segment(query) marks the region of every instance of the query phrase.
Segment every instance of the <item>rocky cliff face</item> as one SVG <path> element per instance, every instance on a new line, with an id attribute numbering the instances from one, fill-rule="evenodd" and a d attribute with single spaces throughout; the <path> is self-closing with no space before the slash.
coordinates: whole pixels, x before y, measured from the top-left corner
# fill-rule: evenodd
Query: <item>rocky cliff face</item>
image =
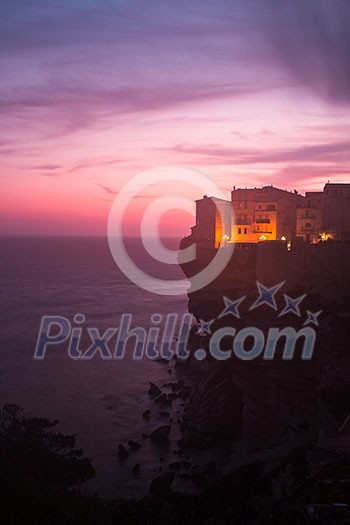
<path id="1" fill-rule="evenodd" d="M 350 398 L 350 366 L 346 352 L 349 347 L 348 324 L 350 317 L 350 302 L 349 267 L 350 245 L 334 245 L 333 252 L 330 245 L 308 248 L 304 245 L 289 254 L 280 246 L 262 242 L 264 246 L 253 250 L 235 251 L 229 264 L 222 274 L 204 289 L 189 294 L 189 310 L 199 320 L 212 321 L 209 334 L 198 333 L 196 328 L 192 329 L 190 345 L 193 356 L 188 363 L 199 371 L 201 379 L 190 400 L 183 427 L 186 442 L 201 447 L 223 440 L 240 450 L 249 452 L 284 446 L 292 448 L 301 444 L 340 441 L 347 433 L 347 424 L 341 428 L 350 409 L 346 400 Z M 256 327 L 264 333 L 266 343 L 270 328 L 292 327 L 298 332 L 305 324 L 309 312 L 319 312 L 318 323 L 307 323 L 315 329 L 316 339 L 313 357 L 309 360 L 301 360 L 302 340 L 298 341 L 293 360 L 282 359 L 284 341 L 280 341 L 274 360 L 266 360 L 261 357 L 244 361 L 235 357 L 219 362 L 213 359 L 208 351 L 212 334 L 224 326 L 234 327 L 238 331 L 246 327 Z M 276 295 L 276 310 L 267 304 L 251 309 L 258 296 L 256 280 L 268 287 L 286 281 Z M 225 306 L 223 296 L 233 301 L 245 295 L 239 309 L 240 319 L 233 315 L 219 316 Z M 206 264 L 210 254 L 200 255 L 196 262 L 181 265 L 188 278 Z M 285 294 L 294 299 L 306 295 L 299 304 L 300 316 L 291 311 L 281 315 L 286 306 Z M 199 363 L 193 353 L 199 348 L 207 350 L 207 358 Z M 231 349 L 232 343 L 229 337 L 221 341 L 221 349 Z"/>

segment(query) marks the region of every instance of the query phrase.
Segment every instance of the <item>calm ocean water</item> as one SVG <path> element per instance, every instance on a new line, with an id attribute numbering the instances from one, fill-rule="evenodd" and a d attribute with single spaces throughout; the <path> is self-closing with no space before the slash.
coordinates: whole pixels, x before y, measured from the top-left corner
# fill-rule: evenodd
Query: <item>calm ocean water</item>
<path id="1" fill-rule="evenodd" d="M 160 455 L 170 461 L 174 461 L 173 453 L 174 443 L 179 436 L 175 424 L 172 425 L 171 442 L 167 449 L 160 451 L 147 440 L 142 441 L 142 435 L 165 423 L 157 414 L 157 410 L 153 406 L 151 421 L 143 421 L 142 414 L 151 404 L 147 394 L 148 382 L 152 381 L 160 385 L 176 378 L 176 371 L 169 375 L 169 365 L 145 359 L 134 361 L 129 355 L 122 361 L 104 361 L 97 355 L 90 361 L 72 361 L 63 348 L 48 350 L 46 358 L 41 361 L 34 360 L 33 355 L 42 315 L 60 315 L 72 320 L 76 312 L 86 315 L 86 326 L 98 327 L 101 331 L 109 327 L 117 327 L 122 313 L 133 313 L 133 326 L 151 327 L 150 316 L 154 313 L 164 314 L 175 312 L 182 314 L 187 311 L 187 296 L 163 296 L 144 291 L 129 281 L 119 270 L 112 258 L 106 238 L 40 238 L 2 237 L 1 242 L 1 338 L 0 403 L 17 403 L 33 415 L 60 419 L 60 431 L 77 434 L 77 445 L 83 448 L 86 455 L 92 458 L 97 472 L 95 480 L 87 483 L 87 489 L 106 495 L 138 496 L 146 492 L 150 478 L 154 477 Z M 135 262 L 154 275 L 167 279 L 184 279 L 181 270 L 177 265 L 156 264 L 144 252 L 137 241 L 130 239 L 127 246 Z M 127 443 L 130 438 L 142 442 L 142 448 L 122 463 L 115 457 L 119 442 Z M 134 463 L 141 463 L 141 475 L 137 478 L 131 474 Z M 172 239 L 167 244 L 177 248 L 178 241 Z"/>

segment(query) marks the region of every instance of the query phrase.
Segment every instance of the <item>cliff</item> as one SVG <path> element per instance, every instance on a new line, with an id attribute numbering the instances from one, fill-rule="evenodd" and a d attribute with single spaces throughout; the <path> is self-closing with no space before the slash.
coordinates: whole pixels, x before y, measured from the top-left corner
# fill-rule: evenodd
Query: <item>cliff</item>
<path id="1" fill-rule="evenodd" d="M 235 250 L 227 268 L 210 285 L 196 292 L 189 291 L 189 310 L 198 320 L 211 321 L 210 334 L 201 334 L 193 327 L 190 339 L 191 358 L 188 363 L 199 371 L 201 378 L 187 409 L 183 426 L 185 441 L 192 446 L 206 447 L 214 443 L 225 442 L 241 456 L 246 453 L 280 447 L 289 449 L 307 443 L 320 444 L 337 442 L 337 446 L 344 446 L 344 436 L 348 431 L 347 424 L 341 428 L 349 412 L 348 400 L 350 392 L 350 367 L 347 355 L 348 347 L 348 325 L 350 317 L 350 244 L 334 243 L 322 243 L 315 246 L 297 242 L 289 252 L 282 242 L 264 242 L 246 249 Z M 265 360 L 262 356 L 244 361 L 234 356 L 224 361 L 216 361 L 209 354 L 210 335 L 223 326 L 235 327 L 237 331 L 247 327 L 256 327 L 268 337 L 269 329 L 291 327 L 298 331 L 306 324 L 307 312 L 320 312 L 317 323 L 307 323 L 315 329 L 316 339 L 312 360 L 301 360 L 301 341 L 298 341 L 293 359 L 289 360 L 282 359 L 282 341 L 273 360 Z M 256 280 L 268 288 L 285 281 L 276 295 L 276 310 L 267 304 L 252 308 L 258 294 Z M 204 249 L 198 251 L 196 261 L 180 265 L 189 279 L 206 265 L 215 253 Z M 223 296 L 233 301 L 245 295 L 239 309 L 240 318 L 233 315 L 220 316 L 224 306 Z M 293 299 L 304 296 L 299 305 L 300 317 L 291 311 L 281 316 L 286 303 L 285 294 Z M 198 348 L 206 350 L 208 355 L 204 361 L 197 361 L 193 355 Z M 232 348 L 232 340 L 223 338 L 222 349 Z M 192 243 L 190 237 L 182 241 L 182 248 Z"/>

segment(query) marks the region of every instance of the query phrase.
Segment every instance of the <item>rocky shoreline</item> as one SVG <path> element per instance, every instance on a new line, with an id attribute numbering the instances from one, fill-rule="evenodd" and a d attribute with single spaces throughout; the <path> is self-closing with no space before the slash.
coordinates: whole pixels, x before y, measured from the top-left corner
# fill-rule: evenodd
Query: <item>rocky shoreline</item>
<path id="1" fill-rule="evenodd" d="M 220 478 L 213 483 L 226 486 L 240 473 L 254 472 L 249 482 L 257 487 L 257 499 L 267 490 L 271 505 L 285 505 L 292 496 L 302 509 L 315 504 L 326 507 L 341 503 L 350 505 L 350 405 L 350 364 L 348 356 L 349 343 L 348 328 L 350 317 L 350 289 L 348 279 L 344 279 L 341 293 L 337 282 L 330 275 L 328 281 L 319 284 L 319 288 L 308 289 L 306 276 L 300 275 L 298 283 L 285 281 L 284 292 L 291 297 L 306 295 L 303 305 L 305 310 L 322 310 L 313 360 L 303 361 L 297 358 L 287 362 L 279 357 L 267 362 L 262 359 L 244 362 L 234 358 L 218 363 L 208 355 L 209 334 L 202 334 L 193 326 L 189 341 L 191 356 L 186 365 L 196 372 L 199 378 L 185 409 L 181 429 L 183 433 L 183 445 L 204 450 L 225 450 L 226 462 L 220 469 Z M 280 319 L 269 306 L 262 306 L 258 313 L 249 308 L 256 295 L 256 261 L 254 253 L 237 254 L 234 263 L 206 288 L 189 294 L 189 311 L 200 321 L 210 322 L 212 332 L 227 324 L 238 329 L 255 325 L 266 334 L 271 326 L 283 328 L 286 322 L 297 330 L 301 321 L 290 315 Z M 246 305 L 242 306 L 240 318 L 220 318 L 223 295 L 233 300 L 241 296 L 246 296 Z M 201 268 L 190 264 L 181 265 L 188 278 Z M 198 347 L 207 351 L 206 360 L 198 362 L 194 356 Z M 276 308 L 281 311 L 283 299 L 282 295 Z M 223 348 L 228 348 L 232 342 L 223 340 Z M 233 279 L 232 270 L 237 275 L 241 270 L 240 278 Z M 300 266 L 306 265 L 301 257 Z M 297 268 L 293 268 L 293 275 L 297 274 Z M 303 485 L 303 496 L 299 493 Z"/>

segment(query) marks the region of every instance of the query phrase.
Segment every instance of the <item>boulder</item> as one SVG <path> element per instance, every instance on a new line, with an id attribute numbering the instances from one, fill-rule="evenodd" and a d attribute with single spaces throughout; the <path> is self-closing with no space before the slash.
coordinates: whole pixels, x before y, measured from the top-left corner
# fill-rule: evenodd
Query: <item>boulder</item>
<path id="1" fill-rule="evenodd" d="M 169 464 L 169 469 L 175 471 L 173 470 L 177 470 L 181 469 L 181 463 L 179 462 L 172 462 L 174 463 Z"/>
<path id="2" fill-rule="evenodd" d="M 167 394 L 165 393 L 163 393 L 155 399 L 155 403 L 167 404 L 171 403 L 170 402 L 167 397 Z"/>
<path id="3" fill-rule="evenodd" d="M 148 420 L 150 417 L 150 410 L 145 410 L 142 415 L 144 419 Z"/>
<path id="4" fill-rule="evenodd" d="M 149 492 L 155 496 L 163 497 L 166 496 L 170 493 L 172 484 L 175 476 L 175 472 L 167 471 L 160 474 L 160 475 L 153 479 L 150 485 Z"/>
<path id="5" fill-rule="evenodd" d="M 119 458 L 125 458 L 129 456 L 129 452 L 128 451 L 124 446 L 123 444 L 119 444 L 118 450 L 118 454 Z"/>
<path id="6" fill-rule="evenodd" d="M 171 426 L 169 425 L 163 425 L 154 430 L 150 435 L 150 439 L 153 441 L 163 441 L 167 440 L 170 432 Z"/>
<path id="7" fill-rule="evenodd" d="M 128 442 L 129 446 L 133 449 L 137 449 L 141 448 L 142 445 L 139 443 L 133 440 L 129 440 Z"/>
<path id="8" fill-rule="evenodd" d="M 150 383 L 150 387 L 148 391 L 148 394 L 153 397 L 159 396 L 161 395 L 161 391 L 158 386 L 151 382 Z"/>

